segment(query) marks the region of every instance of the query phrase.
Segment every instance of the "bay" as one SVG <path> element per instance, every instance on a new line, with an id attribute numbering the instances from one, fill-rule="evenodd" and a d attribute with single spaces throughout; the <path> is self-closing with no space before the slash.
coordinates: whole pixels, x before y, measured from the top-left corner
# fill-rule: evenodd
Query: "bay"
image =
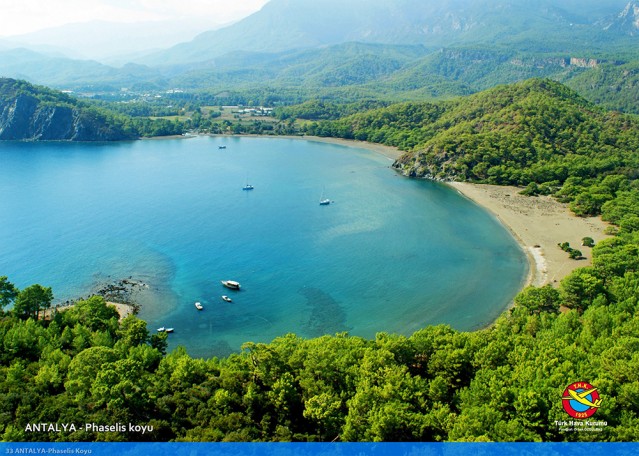
<path id="1" fill-rule="evenodd" d="M 343 332 L 370 338 L 381 331 L 409 334 L 427 325 L 445 323 L 464 331 L 489 325 L 505 308 L 522 285 L 528 272 L 526 256 L 509 233 L 494 217 L 444 184 L 403 178 L 390 169 L 390 159 L 360 148 L 295 139 L 232 137 L 201 137 L 186 139 L 99 144 L 41 143 L 0 143 L 0 272 L 21 288 L 36 282 L 53 288 L 57 303 L 84 295 L 98 284 L 131 276 L 149 285 L 139 316 L 148 322 L 151 333 L 159 326 L 176 328 L 169 338 L 170 349 L 183 344 L 192 356 L 222 356 L 239 350 L 243 341 L 267 342 L 290 331 L 306 337 Z M 220 280 L 239 280 L 243 289 L 236 293 L 221 286 Z M 328 207 L 318 205 L 321 194 L 333 201 Z M 234 299 L 230 304 L 220 299 L 223 293 Z M 197 312 L 193 302 L 200 301 L 205 309 Z M 248 181 L 255 190 L 241 190 Z"/>

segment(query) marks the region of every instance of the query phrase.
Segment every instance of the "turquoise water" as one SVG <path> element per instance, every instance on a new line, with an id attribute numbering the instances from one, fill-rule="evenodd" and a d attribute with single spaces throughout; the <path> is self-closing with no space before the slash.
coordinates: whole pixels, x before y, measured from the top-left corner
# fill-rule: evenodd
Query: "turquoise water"
<path id="1" fill-rule="evenodd" d="M 290 331 L 308 337 L 345 331 L 368 338 L 381 331 L 409 334 L 428 324 L 447 323 L 460 330 L 470 330 L 488 324 L 502 312 L 522 285 L 528 268 L 525 256 L 508 232 L 488 213 L 442 184 L 408 179 L 393 172 L 389 158 L 361 149 L 296 139 L 202 137 L 184 140 L 140 141 L 112 144 L 0 143 L 0 272 L 21 288 L 36 282 L 53 287 L 56 302 L 84 295 L 98 283 L 132 276 L 151 285 L 140 315 L 153 331 L 159 326 L 174 327 L 169 346 L 184 345 L 193 356 L 223 355 L 238 350 L 244 341 L 269 341 Z M 243 285 L 240 293 L 224 289 L 219 280 L 237 280 Z M 334 201 L 330 206 L 318 205 L 321 194 Z M 206 309 L 198 313 L 193 302 L 200 300 Z M 248 181 L 256 188 L 250 192 L 241 190 Z M 233 303 L 221 301 L 221 294 L 231 295 Z"/>

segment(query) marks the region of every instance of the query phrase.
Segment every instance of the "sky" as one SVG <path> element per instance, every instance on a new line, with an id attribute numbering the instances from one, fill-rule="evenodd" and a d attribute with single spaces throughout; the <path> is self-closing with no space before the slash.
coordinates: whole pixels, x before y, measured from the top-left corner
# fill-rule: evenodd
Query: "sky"
<path id="1" fill-rule="evenodd" d="M 86 22 L 97 20 L 119 22 L 136 22 L 186 19 L 201 20 L 210 17 L 212 24 L 224 24 L 238 20 L 259 10 L 269 0 L 0 0 L 0 35 L 5 37 L 24 34 L 47 28 L 59 26 L 71 23 Z"/>

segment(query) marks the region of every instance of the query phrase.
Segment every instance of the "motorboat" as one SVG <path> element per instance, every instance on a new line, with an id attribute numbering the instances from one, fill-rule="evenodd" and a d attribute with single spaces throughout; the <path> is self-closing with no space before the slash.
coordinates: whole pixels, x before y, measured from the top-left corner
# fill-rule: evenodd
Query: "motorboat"
<path id="1" fill-rule="evenodd" d="M 250 184 L 246 184 L 243 188 L 243 190 L 250 191 L 248 190 L 253 190 L 254 188 L 254 186 Z"/>
<path id="2" fill-rule="evenodd" d="M 221 296 L 222 299 L 227 302 L 232 302 L 232 299 L 229 297 L 225 295 Z"/>
<path id="3" fill-rule="evenodd" d="M 161 327 L 157 329 L 157 332 L 165 332 L 166 330 L 166 328 L 165 327 Z"/>
<path id="4" fill-rule="evenodd" d="M 221 282 L 225 287 L 236 290 L 239 290 L 241 286 L 240 287 L 240 283 L 230 280 L 226 280 L 228 281 L 221 281 Z"/>
<path id="5" fill-rule="evenodd" d="M 174 332 L 174 328 L 166 328 L 165 331 L 166 333 L 170 333 Z"/>
<path id="6" fill-rule="evenodd" d="M 201 303 L 199 302 L 195 302 L 195 306 L 197 310 L 203 310 L 203 307 Z"/>

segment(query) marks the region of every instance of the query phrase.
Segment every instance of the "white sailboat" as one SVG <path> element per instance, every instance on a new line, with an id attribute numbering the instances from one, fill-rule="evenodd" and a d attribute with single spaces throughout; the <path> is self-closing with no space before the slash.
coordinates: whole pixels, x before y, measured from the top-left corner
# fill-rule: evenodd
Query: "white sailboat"
<path id="1" fill-rule="evenodd" d="M 254 186 L 248 183 L 248 177 L 247 175 L 246 183 L 244 187 L 243 186 L 243 190 L 249 191 L 254 189 Z"/>
<path id="2" fill-rule="evenodd" d="M 329 205 L 331 202 L 331 200 L 327 198 L 324 197 L 324 189 L 320 197 L 319 204 L 322 205 Z"/>

